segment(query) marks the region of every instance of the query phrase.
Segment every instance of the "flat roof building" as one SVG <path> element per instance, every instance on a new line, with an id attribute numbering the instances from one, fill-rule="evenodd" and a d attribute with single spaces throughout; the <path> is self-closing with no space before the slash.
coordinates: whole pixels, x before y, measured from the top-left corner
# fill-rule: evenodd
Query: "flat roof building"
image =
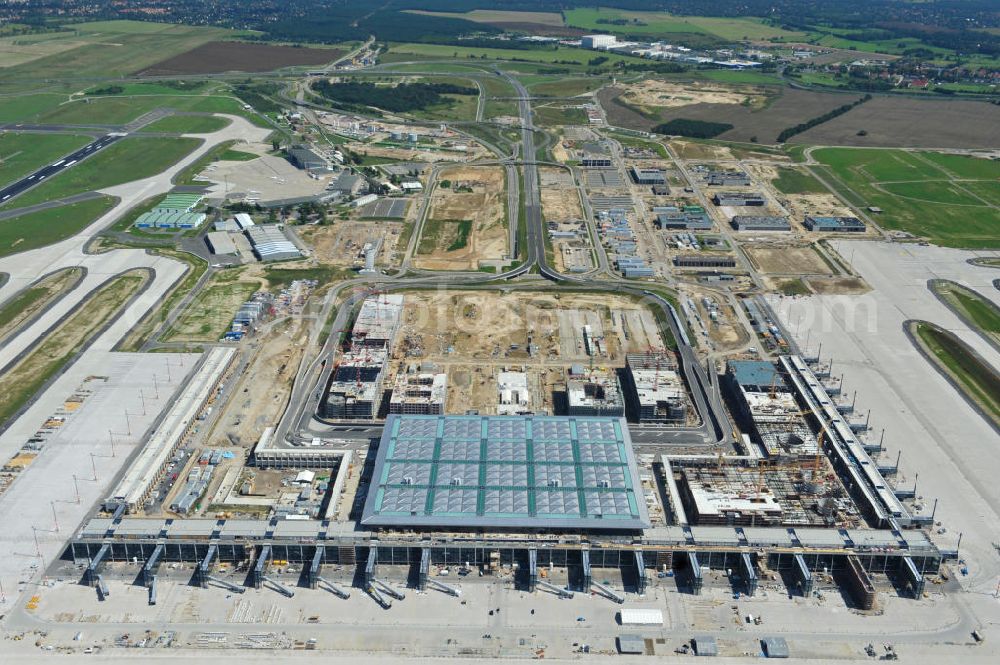
<path id="1" fill-rule="evenodd" d="M 404 300 L 404 295 L 383 293 L 366 298 L 363 302 L 355 321 L 352 331 L 352 344 L 370 347 L 387 347 L 391 345 L 400 324 Z"/>
<path id="2" fill-rule="evenodd" d="M 791 226 L 787 217 L 779 216 L 757 215 L 737 215 L 732 218 L 731 224 L 735 231 L 741 231 L 757 232 L 766 231 L 777 231 L 782 232 L 791 230 Z"/>
<path id="3" fill-rule="evenodd" d="M 705 267 L 716 268 L 736 268 L 736 260 L 734 256 L 726 254 L 718 255 L 699 253 L 697 254 L 688 254 L 678 255 L 673 258 L 674 267 L 685 268 Z"/>
<path id="4" fill-rule="evenodd" d="M 855 217 L 847 216 L 843 217 L 835 216 L 807 216 L 804 221 L 804 225 L 809 231 L 826 232 L 840 232 L 863 233 L 866 229 L 865 223 Z"/>
<path id="5" fill-rule="evenodd" d="M 288 148 L 288 155 L 293 164 L 304 170 L 326 170 L 329 166 L 327 160 L 307 146 L 300 144 Z"/>
<path id="6" fill-rule="evenodd" d="M 641 185 L 665 185 L 667 182 L 665 173 L 662 170 L 654 168 L 645 168 L 634 166 L 631 169 L 631 174 L 635 183 Z"/>
<path id="7" fill-rule="evenodd" d="M 685 388 L 678 372 L 678 366 L 675 356 L 666 353 L 658 354 L 627 354 L 626 359 L 626 374 L 629 390 L 637 405 L 637 410 L 640 422 L 683 422 L 686 416 Z"/>
<path id="8" fill-rule="evenodd" d="M 384 374 L 388 356 L 387 350 L 383 348 L 359 348 L 346 352 L 339 358 L 333 371 L 322 406 L 323 416 L 329 418 L 371 419 L 378 415 L 383 395 Z"/>
<path id="9" fill-rule="evenodd" d="M 206 236 L 206 241 L 211 252 L 216 255 L 234 255 L 239 252 L 228 233 L 221 231 L 211 231 Z"/>
<path id="10" fill-rule="evenodd" d="M 393 389 L 389 407 L 389 413 L 396 414 L 409 414 L 438 415 L 444 413 L 447 394 L 447 374 L 443 373 L 411 372 L 400 372 L 396 379 Z"/>
<path id="11" fill-rule="evenodd" d="M 654 224 L 657 228 L 665 230 L 702 230 L 706 231 L 711 230 L 713 225 L 711 220 L 707 213 L 703 212 L 692 212 L 679 211 L 675 212 L 661 212 L 656 214 Z"/>
<path id="12" fill-rule="evenodd" d="M 498 395 L 497 414 L 502 415 L 520 415 L 529 414 L 532 410 L 530 393 L 528 389 L 527 373 L 522 372 L 502 371 L 497 374 Z"/>
<path id="13" fill-rule="evenodd" d="M 752 181 L 748 174 L 741 171 L 709 171 L 705 177 L 706 184 L 710 186 L 752 186 Z"/>
<path id="14" fill-rule="evenodd" d="M 578 379 L 571 379 L 567 384 L 567 414 L 577 416 L 624 416 L 624 402 L 618 378 L 613 372 L 605 373 L 592 371 L 586 377 Z"/>
<path id="15" fill-rule="evenodd" d="M 762 194 L 756 193 L 726 192 L 721 192 L 714 195 L 713 202 L 718 206 L 736 207 L 753 206 L 765 206 L 766 200 Z"/>
<path id="16" fill-rule="evenodd" d="M 504 530 L 640 531 L 650 526 L 627 424 L 623 418 L 538 416 L 388 416 L 374 465 L 371 483 L 360 523 L 363 527 Z"/>
<path id="17" fill-rule="evenodd" d="M 244 233 L 250 241 L 256 256 L 261 262 L 296 259 L 302 258 L 302 253 L 288 238 L 278 225 L 255 225 L 247 228 Z"/>

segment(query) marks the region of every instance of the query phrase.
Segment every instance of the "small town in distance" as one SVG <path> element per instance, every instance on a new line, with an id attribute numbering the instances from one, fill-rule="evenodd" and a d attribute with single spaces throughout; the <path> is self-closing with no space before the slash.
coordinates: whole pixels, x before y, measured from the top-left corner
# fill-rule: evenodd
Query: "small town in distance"
<path id="1" fill-rule="evenodd" d="M 776 2 L 573 1 L 427 0 L 371 6 L 324 0 L 255 3 L 65 2 L 0 6 L 0 359 L 0 661 L 169 659 L 242 663 L 286 658 L 330 662 L 440 661 L 679 662 L 701 656 L 739 664 L 764 658 L 806 662 L 996 663 L 1000 638 L 1000 241 L 1000 16 L 987 0 Z"/>

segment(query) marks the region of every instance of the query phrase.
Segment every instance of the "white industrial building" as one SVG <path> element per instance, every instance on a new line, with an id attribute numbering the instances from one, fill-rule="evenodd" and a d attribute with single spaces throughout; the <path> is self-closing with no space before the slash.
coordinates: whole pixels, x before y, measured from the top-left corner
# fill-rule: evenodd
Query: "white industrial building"
<path id="1" fill-rule="evenodd" d="M 589 35 L 581 37 L 581 45 L 583 48 L 603 50 L 614 47 L 617 43 L 617 38 L 613 35 L 598 34 L 594 35 Z"/>
<path id="2" fill-rule="evenodd" d="M 530 413 L 532 409 L 527 377 L 526 373 L 522 372 L 502 371 L 497 374 L 498 394 L 497 415 L 516 415 Z"/>

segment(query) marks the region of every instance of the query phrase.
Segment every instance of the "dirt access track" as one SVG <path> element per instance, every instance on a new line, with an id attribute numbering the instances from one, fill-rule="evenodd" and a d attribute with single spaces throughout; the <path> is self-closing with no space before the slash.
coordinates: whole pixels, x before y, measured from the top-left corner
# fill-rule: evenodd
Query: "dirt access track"
<path id="1" fill-rule="evenodd" d="M 343 50 L 259 44 L 240 42 L 216 41 L 207 43 L 181 54 L 155 64 L 136 74 L 140 76 L 161 76 L 220 73 L 231 71 L 252 72 L 266 72 L 293 66 L 321 65 L 333 62 L 343 54 Z"/>
<path id="2" fill-rule="evenodd" d="M 477 270 L 483 261 L 499 261 L 506 258 L 509 252 L 506 223 L 506 177 L 502 167 L 452 167 L 440 171 L 430 206 L 430 211 L 420 235 L 414 266 L 421 269 L 438 270 Z"/>

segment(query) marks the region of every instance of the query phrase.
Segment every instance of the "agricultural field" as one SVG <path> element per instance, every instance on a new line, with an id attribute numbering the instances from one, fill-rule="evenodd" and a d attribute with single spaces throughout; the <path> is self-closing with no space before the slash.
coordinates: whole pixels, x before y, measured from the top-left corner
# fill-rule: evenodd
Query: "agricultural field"
<path id="1" fill-rule="evenodd" d="M 410 13 L 454 19 L 459 19 L 479 23 L 488 24 L 505 30 L 567 37 L 578 36 L 586 34 L 585 30 L 564 25 L 562 14 L 555 12 L 515 11 L 476 9 L 468 12 L 439 12 L 419 10 L 405 10 Z"/>
<path id="2" fill-rule="evenodd" d="M 809 33 L 788 30 L 764 24 L 759 18 L 724 18 L 674 15 L 663 12 L 621 11 L 610 9 L 579 8 L 563 11 L 567 25 L 591 31 L 601 31 L 627 35 L 647 35 L 661 39 L 684 40 L 671 36 L 675 35 L 711 37 L 715 42 L 749 41 L 795 41 L 805 39 Z"/>
<path id="3" fill-rule="evenodd" d="M 0 379 L 0 422 L 5 422 L 32 398 L 44 384 L 66 366 L 75 356 L 149 279 L 149 272 L 136 270 L 124 273 L 114 278 L 84 299 L 58 327 L 42 339 L 6 373 Z"/>
<path id="4" fill-rule="evenodd" d="M 932 291 L 961 319 L 973 330 L 1000 351 L 1000 308 L 995 303 L 976 292 L 955 282 L 947 280 L 934 280 L 929 285 Z"/>
<path id="5" fill-rule="evenodd" d="M 213 41 L 198 46 L 188 51 L 158 62 L 138 72 L 138 76 L 165 76 L 222 73 L 231 71 L 248 72 L 265 72 L 289 67 L 323 65 L 333 62 L 344 54 L 344 50 L 332 48 L 312 48 L 230 41 Z"/>
<path id="6" fill-rule="evenodd" d="M 952 384 L 996 427 L 1000 427 L 1000 374 L 971 348 L 952 333 L 926 321 L 907 321 L 908 331 L 925 357 L 950 379 Z"/>
<path id="7" fill-rule="evenodd" d="M 595 57 L 593 52 L 571 47 L 558 47 L 534 49 L 509 49 L 485 47 L 471 47 L 415 43 L 393 44 L 391 53 L 398 55 L 412 55 L 443 59 L 453 58 L 464 59 L 511 61 L 526 63 L 558 64 L 561 68 L 569 63 L 585 68 L 588 62 Z M 604 55 L 608 60 L 601 65 L 608 68 L 620 62 L 636 64 L 646 62 L 639 58 L 630 56 L 623 56 L 609 53 Z"/>
<path id="8" fill-rule="evenodd" d="M 0 220 L 0 257 L 27 251 L 59 242 L 73 236 L 111 210 L 116 204 L 116 199 L 108 196 L 102 196 L 78 203 L 55 207 Z"/>
<path id="9" fill-rule="evenodd" d="M 821 148 L 813 151 L 812 156 L 823 165 L 819 171 L 841 194 L 855 205 L 862 208 L 873 206 L 884 210 L 875 218 L 880 226 L 926 238 L 938 245 L 965 248 L 991 248 L 1000 246 L 1000 210 L 973 196 L 966 188 L 970 184 L 992 184 L 1000 177 L 1000 163 L 984 160 L 974 163 L 954 162 L 966 170 L 991 179 L 975 180 L 957 179 L 934 162 L 928 155 L 933 153 L 890 150 L 835 148 Z"/>
<path id="10" fill-rule="evenodd" d="M 13 66 L 0 70 L 0 82 L 26 83 L 65 78 L 96 78 L 105 79 L 122 77 L 147 68 L 155 63 L 192 50 L 206 43 L 223 39 L 232 39 L 249 33 L 210 27 L 131 21 L 104 21 L 74 24 L 71 31 L 63 35 L 66 40 L 74 43 L 74 48 L 63 50 L 55 43 L 47 48 L 57 49 L 50 53 L 39 52 L 43 47 L 36 43 L 24 43 L 21 51 L 38 55 Z M 15 53 L 21 40 L 36 41 L 30 37 L 11 40 L 7 48 L 15 50 L 14 57 L 23 57 Z"/>
<path id="11" fill-rule="evenodd" d="M 176 115 L 163 118 L 143 127 L 144 132 L 156 132 L 190 134 L 202 134 L 218 131 L 228 126 L 231 122 L 228 118 L 209 116 L 186 116 Z"/>
<path id="12" fill-rule="evenodd" d="M 65 134 L 30 134 L 0 133 L 0 185 L 11 183 L 52 162 L 90 143 L 94 139 L 88 136 Z"/>
<path id="13" fill-rule="evenodd" d="M 22 207 L 59 199 L 84 192 L 98 190 L 159 174 L 180 160 L 200 145 L 202 140 L 194 138 L 137 137 L 123 139 L 114 143 L 75 166 L 60 172 L 48 180 L 7 203 L 6 208 Z"/>
<path id="14" fill-rule="evenodd" d="M 498 167 L 453 167 L 440 172 L 437 186 L 432 196 L 430 212 L 422 230 L 417 246 L 417 256 L 414 261 L 415 267 L 432 270 L 478 270 L 484 262 L 503 260 L 509 251 L 506 212 L 506 178 L 504 170 Z"/>
<path id="15" fill-rule="evenodd" d="M 168 331 L 163 335 L 163 341 L 176 342 L 217 342 L 232 323 L 232 318 L 242 303 L 249 299 L 261 286 L 260 282 L 242 281 L 239 269 L 230 269 L 217 274 L 189 305 L 183 311 Z"/>
<path id="16" fill-rule="evenodd" d="M 791 142 L 809 145 L 835 145 L 869 147 L 908 147 L 954 149 L 1000 149 L 1000 106 L 981 101 L 926 99 L 896 96 L 876 96 L 870 101 L 855 108 L 847 113 L 792 137 Z M 855 100 L 861 93 L 834 95 L 839 104 Z M 761 133 L 760 140 L 765 141 L 765 134 Z"/>
<path id="17" fill-rule="evenodd" d="M 823 114 L 845 103 L 848 99 L 837 94 L 812 92 L 792 89 L 773 89 L 774 96 L 769 97 L 764 104 L 722 103 L 697 103 L 660 109 L 654 114 L 644 114 L 642 110 L 619 98 L 623 95 L 622 88 L 606 88 L 597 94 L 611 124 L 646 131 L 660 123 L 676 119 L 696 119 L 707 122 L 730 124 L 734 127 L 717 137 L 722 140 L 748 142 L 755 138 L 761 143 L 773 143 L 782 130 Z"/>
<path id="18" fill-rule="evenodd" d="M 41 278 L 0 305 L 0 341 L 5 340 L 57 299 L 78 285 L 84 274 L 82 268 L 63 268 Z"/>

